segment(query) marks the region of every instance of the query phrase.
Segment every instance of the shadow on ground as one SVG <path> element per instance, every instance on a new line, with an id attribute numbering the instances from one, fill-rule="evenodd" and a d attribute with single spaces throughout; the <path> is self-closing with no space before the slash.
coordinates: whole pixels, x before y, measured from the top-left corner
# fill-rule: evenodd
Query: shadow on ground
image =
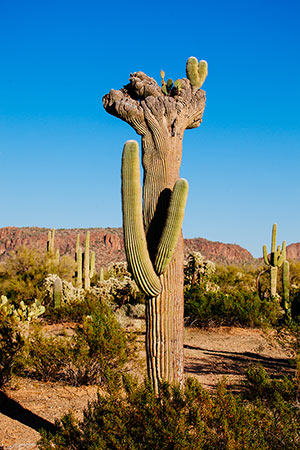
<path id="1" fill-rule="evenodd" d="M 295 370 L 295 365 L 293 361 L 287 358 L 278 358 L 266 357 L 256 353 L 248 352 L 232 352 L 220 350 L 211 350 L 184 344 L 184 349 L 197 351 L 197 355 L 193 354 L 192 362 L 189 361 L 190 357 L 186 357 L 184 373 L 189 376 L 212 375 L 220 376 L 220 380 L 223 377 L 239 376 L 243 377 L 247 369 L 253 365 L 259 365 L 263 367 L 271 377 L 277 378 L 285 375 L 294 374 Z M 241 391 L 244 387 L 242 379 L 240 383 L 229 383 L 228 388 L 233 391 Z M 209 389 L 215 389 L 215 384 L 208 384 Z"/>
<path id="2" fill-rule="evenodd" d="M 39 416 L 27 409 L 23 407 L 17 402 L 9 397 L 3 392 L 0 391 L 0 413 L 4 414 L 14 420 L 18 421 L 23 424 L 39 432 L 42 429 L 55 433 L 56 429 L 55 425 L 43 418 Z"/>

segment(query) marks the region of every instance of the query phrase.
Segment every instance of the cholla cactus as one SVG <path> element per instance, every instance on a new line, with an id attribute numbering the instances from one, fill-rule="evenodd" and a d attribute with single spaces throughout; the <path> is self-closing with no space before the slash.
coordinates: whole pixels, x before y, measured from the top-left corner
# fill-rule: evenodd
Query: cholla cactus
<path id="1" fill-rule="evenodd" d="M 72 283 L 68 282 L 65 280 L 61 280 L 62 286 L 61 287 L 61 305 L 68 304 L 77 301 L 83 301 L 85 293 L 84 289 L 74 287 Z M 48 294 L 48 296 L 51 300 L 52 304 L 54 301 L 54 296 L 53 287 L 57 279 L 61 279 L 57 275 L 53 274 L 48 274 L 44 281 L 44 285 Z"/>
<path id="2" fill-rule="evenodd" d="M 99 282 L 94 291 L 103 298 L 105 298 L 111 301 L 118 301 L 123 303 L 127 300 L 129 296 L 135 297 L 138 291 L 138 288 L 135 282 L 132 278 L 130 273 L 128 272 L 126 263 L 112 263 L 109 267 L 106 275 L 107 279 Z"/>
<path id="3" fill-rule="evenodd" d="M 189 285 L 193 285 L 199 283 L 203 280 L 208 281 L 211 276 L 215 271 L 216 267 L 214 263 L 208 260 L 204 260 L 203 255 L 199 252 L 192 252 L 188 257 L 187 262 L 186 260 L 184 269 L 185 277 L 185 284 Z"/>
<path id="4" fill-rule="evenodd" d="M 2 295 L 0 301 L 0 307 L 3 312 L 7 316 L 13 317 L 17 322 L 29 322 L 35 319 L 45 312 L 45 307 L 36 300 L 30 305 L 24 305 L 26 304 L 21 300 L 19 307 L 15 307 L 7 298 L 6 296 Z"/>

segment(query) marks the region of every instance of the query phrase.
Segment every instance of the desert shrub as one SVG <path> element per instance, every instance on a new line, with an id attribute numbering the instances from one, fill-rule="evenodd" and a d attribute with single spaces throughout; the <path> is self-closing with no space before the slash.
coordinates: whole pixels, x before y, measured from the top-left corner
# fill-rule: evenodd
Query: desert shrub
<path id="1" fill-rule="evenodd" d="M 6 314 L 1 308 L 0 310 L 0 389 L 2 389 L 6 383 L 8 383 L 10 380 L 17 361 L 17 358 L 22 351 L 23 350 L 24 342 L 19 329 L 17 320 L 11 315 Z"/>
<path id="2" fill-rule="evenodd" d="M 193 286 L 185 290 L 185 316 L 187 325 L 204 326 L 236 325 L 253 327 L 254 326 L 272 325 L 277 321 L 281 314 L 279 304 L 274 300 L 260 299 L 257 294 L 247 291 L 239 291 L 234 293 L 228 294 L 221 292 L 205 292 L 198 286 Z"/>
<path id="3" fill-rule="evenodd" d="M 232 265 L 228 266 L 222 266 L 218 265 L 212 279 L 219 287 L 222 292 L 227 293 L 237 292 L 241 290 L 245 291 L 256 292 L 256 283 L 257 273 L 260 271 L 250 266 L 236 266 Z"/>
<path id="4" fill-rule="evenodd" d="M 89 405 L 84 414 L 83 420 L 78 423 L 70 413 L 63 417 L 60 422 L 56 422 L 58 429 L 54 435 L 43 433 L 38 447 L 42 450 L 62 450 L 68 448 L 76 450 L 90 450 L 94 449 L 111 450 L 228 450 L 266 450 L 299 449 L 299 410 L 288 410 L 286 416 L 282 415 L 278 416 L 278 410 L 261 404 L 250 403 L 238 395 L 234 395 L 227 390 L 224 382 L 219 384 L 215 394 L 210 394 L 202 388 L 196 380 L 189 379 L 183 389 L 165 384 L 161 386 L 159 396 L 155 395 L 148 383 L 138 385 L 130 382 L 125 384 L 125 394 L 116 389 L 105 395 L 98 394 L 98 399 Z"/>
<path id="5" fill-rule="evenodd" d="M 108 306 L 104 304 L 98 304 L 97 308 L 84 317 L 82 323 L 77 325 L 73 336 L 45 336 L 40 329 L 36 330 L 28 340 L 26 348 L 26 355 L 20 363 L 20 373 L 25 371 L 27 375 L 46 381 L 63 381 L 72 385 L 91 384 L 102 384 L 117 379 L 124 366 L 133 350 L 133 340 L 120 327 Z"/>
<path id="6" fill-rule="evenodd" d="M 2 263 L 0 267 L 0 287 L 1 293 L 11 300 L 18 306 L 22 300 L 25 304 L 29 304 L 36 300 L 42 303 L 46 294 L 44 283 L 46 276 L 50 273 L 56 274 L 62 278 L 71 281 L 74 271 L 74 263 L 71 258 L 67 256 L 63 256 L 59 262 L 54 258 L 45 253 L 40 253 L 34 250 L 23 247 L 19 249 Z"/>

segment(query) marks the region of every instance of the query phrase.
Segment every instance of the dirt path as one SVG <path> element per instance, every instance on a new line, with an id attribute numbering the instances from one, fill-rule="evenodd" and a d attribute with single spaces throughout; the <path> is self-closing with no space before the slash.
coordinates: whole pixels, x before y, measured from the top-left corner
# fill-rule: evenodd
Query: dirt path
<path id="1" fill-rule="evenodd" d="M 274 340 L 272 334 L 268 335 L 257 329 L 249 329 L 221 327 L 207 330 L 185 329 L 185 376 L 195 376 L 205 388 L 213 390 L 220 379 L 225 375 L 231 388 L 235 391 L 241 389 L 246 368 L 253 364 L 260 364 L 273 374 L 286 373 L 290 371 L 289 356 Z M 42 427 L 51 427 L 55 419 L 60 417 L 65 413 L 71 410 L 79 418 L 87 402 L 96 398 L 97 387 L 91 386 L 78 388 L 65 386 L 54 383 L 45 383 L 24 379 L 17 379 L 17 389 L 7 389 L 6 394 L 0 393 L 0 450 L 33 450 L 37 449 L 36 443 L 39 438 L 38 429 Z M 138 341 L 143 344 L 144 336 L 139 334 Z M 143 358 L 143 352 L 141 348 L 141 355 Z"/>

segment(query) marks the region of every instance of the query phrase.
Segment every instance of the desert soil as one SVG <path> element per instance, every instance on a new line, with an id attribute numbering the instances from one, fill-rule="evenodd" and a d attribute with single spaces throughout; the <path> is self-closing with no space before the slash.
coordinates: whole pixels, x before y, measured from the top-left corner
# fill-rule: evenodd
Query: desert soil
<path id="1" fill-rule="evenodd" d="M 219 327 L 221 328 L 199 329 L 194 328 L 185 330 L 185 376 L 195 376 L 204 387 L 210 390 L 214 390 L 218 382 L 225 376 L 230 387 L 234 391 L 240 391 L 243 387 L 244 374 L 246 369 L 253 364 L 260 364 L 273 375 L 293 371 L 289 362 L 291 355 L 284 349 L 279 346 L 272 333 L 266 333 L 259 329 L 246 329 L 234 327 Z M 55 383 L 45 383 L 28 379 L 19 378 L 13 381 L 13 385 L 3 393 L 0 392 L 0 450 L 36 450 L 39 437 L 38 429 L 42 427 L 51 427 L 55 419 L 60 417 L 67 412 L 72 411 L 79 419 L 87 403 L 97 397 L 97 386 L 89 386 L 77 388 Z M 144 357 L 143 345 L 144 335 L 141 331 L 138 335 L 138 341 L 141 346 L 140 355 L 143 361 Z"/>

